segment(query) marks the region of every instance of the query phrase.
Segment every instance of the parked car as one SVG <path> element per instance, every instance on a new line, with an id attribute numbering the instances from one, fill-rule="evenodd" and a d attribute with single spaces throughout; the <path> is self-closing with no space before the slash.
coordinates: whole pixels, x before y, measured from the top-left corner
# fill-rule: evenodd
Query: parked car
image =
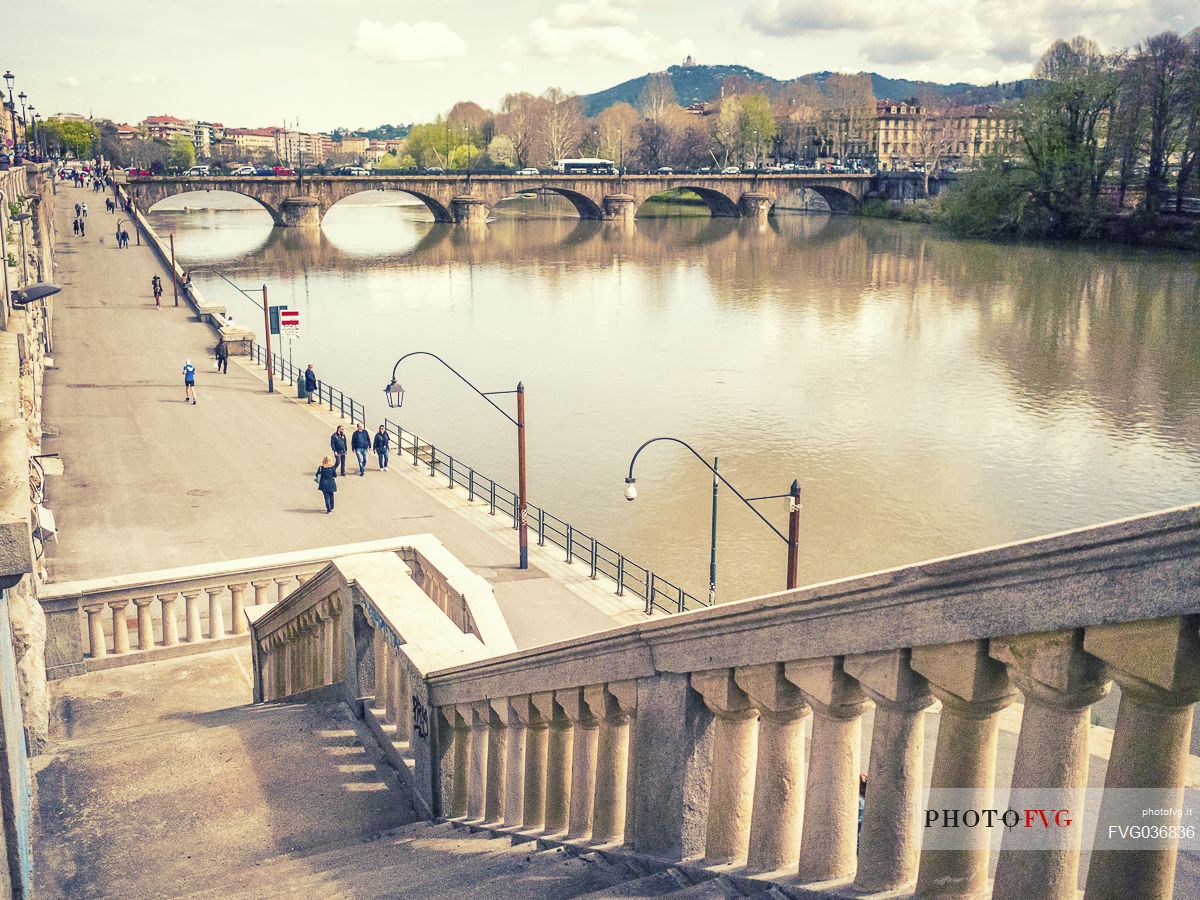
<path id="1" fill-rule="evenodd" d="M 252 176 L 256 174 L 256 170 L 254 166 L 248 165 L 243 165 L 235 168 L 230 171 L 230 175 L 239 177 L 244 176 Z"/>
<path id="2" fill-rule="evenodd" d="M 134 167 L 131 167 L 126 170 L 126 177 L 149 177 L 152 173 L 147 170 Z"/>
<path id="3" fill-rule="evenodd" d="M 295 174 L 293 170 L 288 167 L 280 165 L 273 167 L 272 174 L 276 176 L 291 176 Z"/>
<path id="4" fill-rule="evenodd" d="M 517 170 L 515 174 L 519 176 L 536 176 L 540 174 L 539 169 L 532 167 L 528 167 Z"/>
<path id="5" fill-rule="evenodd" d="M 669 166 L 663 166 L 656 169 L 656 174 L 661 175 L 674 175 L 674 169 Z"/>
<path id="6" fill-rule="evenodd" d="M 206 165 L 196 165 L 189 168 L 183 173 L 185 177 L 208 177 L 210 173 L 210 168 Z"/>
<path id="7" fill-rule="evenodd" d="M 370 171 L 360 166 L 342 166 L 335 169 L 331 174 L 341 176 L 366 176 L 370 174 Z"/>
<path id="8" fill-rule="evenodd" d="M 274 167 L 268 166 L 257 166 L 255 169 L 253 174 L 257 176 L 272 176 L 276 173 Z"/>
<path id="9" fill-rule="evenodd" d="M 434 166 L 432 167 L 428 167 L 424 170 L 424 174 L 431 175 L 445 175 L 445 168 L 438 166 Z"/>
<path id="10" fill-rule="evenodd" d="M 725 175 L 736 175 L 741 174 L 741 169 L 737 166 L 726 166 L 721 170 L 720 174 Z"/>

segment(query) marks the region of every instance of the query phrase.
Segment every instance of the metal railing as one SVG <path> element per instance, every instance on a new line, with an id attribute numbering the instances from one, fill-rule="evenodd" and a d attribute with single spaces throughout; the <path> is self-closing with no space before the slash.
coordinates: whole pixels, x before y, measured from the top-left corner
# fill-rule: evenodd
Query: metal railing
<path id="1" fill-rule="evenodd" d="M 540 546 L 553 545 L 564 551 L 566 563 L 578 563 L 587 567 L 591 578 L 605 577 L 615 582 L 618 597 L 628 592 L 644 600 L 646 614 L 658 611 L 669 613 L 681 612 L 705 607 L 709 604 L 585 532 L 533 503 L 528 503 L 527 510 L 529 528 Z M 468 502 L 486 504 L 490 515 L 501 515 L 512 521 L 512 529 L 517 529 L 520 522 L 517 493 L 428 442 L 423 442 L 418 435 L 385 418 L 384 422 L 387 432 L 395 437 L 397 461 L 406 461 L 416 468 L 427 469 L 430 478 L 445 478 L 448 489 L 466 489 Z"/>
<path id="2" fill-rule="evenodd" d="M 318 403 L 326 406 L 332 412 L 337 411 L 343 418 L 349 417 L 351 421 L 366 423 L 365 407 L 353 398 L 323 381 L 318 380 L 315 394 Z M 285 383 L 295 386 L 298 381 L 304 379 L 304 369 L 296 366 L 276 352 L 272 351 L 273 372 Z M 245 339 L 239 342 L 230 342 L 243 345 L 246 355 L 250 356 L 256 363 L 265 367 L 266 363 L 266 352 L 264 347 L 251 339 Z"/>

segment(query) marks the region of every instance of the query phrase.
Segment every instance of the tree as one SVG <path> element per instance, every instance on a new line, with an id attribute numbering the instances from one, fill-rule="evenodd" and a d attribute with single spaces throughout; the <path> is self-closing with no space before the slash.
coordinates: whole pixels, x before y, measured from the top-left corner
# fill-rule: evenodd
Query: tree
<path id="1" fill-rule="evenodd" d="M 744 160 L 747 152 L 752 152 L 755 168 L 759 165 L 760 153 L 773 144 L 778 128 L 774 113 L 767 98 L 759 93 L 741 97 L 738 124 Z"/>
<path id="2" fill-rule="evenodd" d="M 730 156 L 738 151 L 741 138 L 741 103 L 735 95 L 724 98 L 719 104 L 717 114 L 713 119 L 710 131 L 713 147 L 710 151 L 714 161 L 720 166 L 729 166 Z"/>
<path id="3" fill-rule="evenodd" d="M 661 124 L 667 116 L 670 109 L 678 106 L 678 100 L 670 75 L 666 73 L 658 73 L 648 78 L 639 96 L 638 103 L 638 110 L 644 119 L 655 124 Z"/>
<path id="4" fill-rule="evenodd" d="M 1187 38 L 1190 54 L 1190 74 L 1186 81 L 1188 86 L 1184 101 L 1184 136 L 1181 142 L 1180 158 L 1176 184 L 1175 201 L 1176 212 L 1182 212 L 1184 198 L 1190 181 L 1195 171 L 1197 160 L 1200 155 L 1200 29 L 1193 31 Z"/>
<path id="5" fill-rule="evenodd" d="M 582 101 L 578 96 L 568 94 L 555 86 L 546 90 L 542 96 L 543 102 L 540 123 L 543 138 L 549 161 L 570 157 L 579 143 L 583 128 L 584 119 Z"/>
<path id="6" fill-rule="evenodd" d="M 522 167 L 528 163 L 532 152 L 535 135 L 535 120 L 539 100 L 530 94 L 522 92 L 509 94 L 504 97 L 501 104 L 502 113 L 498 125 L 500 133 L 506 134 L 513 143 L 517 164 Z"/>
<path id="7" fill-rule="evenodd" d="M 78 159 L 88 159 L 94 155 L 99 135 L 97 128 L 90 121 L 70 119 L 49 119 L 41 127 L 45 129 L 45 136 L 51 146 L 58 145 Z"/>
<path id="8" fill-rule="evenodd" d="M 871 143 L 876 123 L 875 100 L 869 74 L 849 75 L 834 73 L 825 82 L 823 95 L 824 103 L 821 132 L 822 143 L 827 151 L 841 160 L 852 154 L 862 154 Z"/>
<path id="9" fill-rule="evenodd" d="M 1117 167 L 1117 207 L 1124 208 L 1127 191 L 1133 182 L 1136 168 L 1146 149 L 1146 124 L 1145 107 L 1142 101 L 1144 93 L 1144 67 L 1130 63 L 1120 69 L 1120 82 L 1108 131 L 1108 139 L 1113 148 Z"/>
<path id="10" fill-rule="evenodd" d="M 635 134 L 636 138 L 636 156 L 640 165 L 650 171 L 665 165 L 671 161 L 672 143 L 672 135 L 669 127 L 665 122 L 646 119 L 637 125 Z"/>
<path id="11" fill-rule="evenodd" d="M 167 159 L 167 166 L 185 170 L 195 165 L 196 156 L 193 141 L 182 135 L 176 135 L 170 141 Z"/>
<path id="12" fill-rule="evenodd" d="M 636 130 L 642 118 L 630 104 L 621 102 L 613 105 L 600 112 L 595 121 L 599 148 L 597 153 L 601 158 L 610 159 L 620 164 L 624 163 L 623 154 L 626 148 L 634 148 L 636 141 Z"/>
<path id="13" fill-rule="evenodd" d="M 1148 155 L 1144 205 L 1145 213 L 1152 215 L 1156 213 L 1166 189 L 1166 170 L 1168 159 L 1177 148 L 1185 129 L 1184 112 L 1190 85 L 1187 80 L 1192 73 L 1190 48 L 1176 32 L 1165 32 L 1149 39 L 1136 50 L 1135 64 L 1143 73 L 1140 82 L 1148 123 Z"/>
<path id="14" fill-rule="evenodd" d="M 1102 127 L 1110 121 L 1119 84 L 1115 57 L 1104 55 L 1093 41 L 1080 36 L 1068 41 L 1059 40 L 1047 50 L 1033 73 L 1043 83 L 1022 103 L 1019 113 L 1019 131 L 1026 161 L 1034 176 L 1033 196 L 1050 212 L 1060 233 L 1075 237 L 1094 232 L 1098 222 L 1098 199 L 1102 182 L 1114 160 L 1114 149 L 1106 143 Z"/>
<path id="15" fill-rule="evenodd" d="M 929 179 L 946 154 L 952 149 L 955 123 L 953 111 L 947 102 L 928 97 L 918 104 L 912 118 L 912 132 L 911 155 L 923 164 L 923 188 L 925 196 L 929 197 Z"/>
<path id="16" fill-rule="evenodd" d="M 494 165 L 510 168 L 515 167 L 517 160 L 516 150 L 511 138 L 502 134 L 494 137 L 487 146 L 487 154 Z"/>

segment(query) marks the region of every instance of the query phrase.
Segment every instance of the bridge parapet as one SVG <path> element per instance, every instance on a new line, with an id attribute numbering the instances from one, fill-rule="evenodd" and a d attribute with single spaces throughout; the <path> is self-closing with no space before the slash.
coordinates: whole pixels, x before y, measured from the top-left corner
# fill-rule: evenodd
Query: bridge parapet
<path id="1" fill-rule="evenodd" d="M 1178 819 L 1142 822 L 1142 809 L 1180 809 L 1193 706 L 1200 695 L 1200 505 L 683 614 L 510 654 L 485 653 L 452 668 L 428 668 L 431 640 L 410 619 L 372 678 L 395 729 L 385 736 L 405 746 L 418 795 L 428 799 L 429 815 L 464 817 L 583 843 L 623 843 L 655 858 L 703 858 L 705 865 L 739 865 L 842 894 L 915 890 L 920 895 L 984 896 L 992 863 L 989 828 L 932 829 L 923 813 L 967 815 L 994 808 L 1046 808 L 1049 826 L 1033 840 L 1003 823 L 994 880 L 1003 895 L 1074 897 L 1087 836 L 1096 834 L 1087 876 L 1088 894 L 1169 897 L 1178 842 L 1167 829 L 1153 848 L 1114 841 L 1107 825 L 1180 825 Z M 1090 709 L 1116 681 L 1122 691 L 1103 791 L 1088 791 Z M 1004 708 L 1024 701 L 1008 806 L 996 800 L 998 737 Z M 941 703 L 930 784 L 924 781 L 924 714 L 937 711 Z M 864 713 L 876 706 L 869 762 L 859 758 Z M 858 821 L 863 764 L 869 777 L 860 833 Z M 811 755 L 804 753 L 806 720 L 811 720 Z"/>
<path id="2" fill-rule="evenodd" d="M 337 202 L 360 192 L 389 190 L 407 192 L 425 204 L 437 222 L 484 222 L 495 205 L 514 196 L 532 192 L 557 194 L 570 201 L 582 219 L 629 221 L 645 201 L 664 192 L 679 189 L 692 190 L 704 199 L 714 216 L 752 216 L 758 218 L 768 215 L 779 200 L 798 189 L 809 189 L 824 197 L 835 212 L 854 212 L 868 192 L 872 176 L 847 174 L 783 174 L 739 175 L 699 174 L 624 176 L 550 176 L 472 175 L 417 176 L 211 177 L 148 177 L 127 179 L 126 190 L 145 209 L 170 196 L 190 192 L 230 191 L 254 198 L 270 213 L 276 225 L 291 227 L 318 226 L 322 217 Z"/>

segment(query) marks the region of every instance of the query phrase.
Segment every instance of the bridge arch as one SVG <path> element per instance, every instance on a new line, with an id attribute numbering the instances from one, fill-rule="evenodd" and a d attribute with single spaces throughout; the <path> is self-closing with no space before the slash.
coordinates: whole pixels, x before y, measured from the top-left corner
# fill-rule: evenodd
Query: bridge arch
<path id="1" fill-rule="evenodd" d="M 737 201 L 721 191 L 713 188 L 684 183 L 685 184 L 673 184 L 669 189 L 657 192 L 645 198 L 639 205 L 638 210 L 648 201 L 677 191 L 689 191 L 695 193 L 704 201 L 713 217 L 737 218 L 740 214 Z"/>
<path id="2" fill-rule="evenodd" d="M 581 220 L 601 220 L 605 218 L 603 210 L 597 202 L 583 193 L 566 188 L 548 184 L 537 184 L 510 195 L 497 198 L 491 205 L 493 210 L 498 203 L 512 200 L 528 194 L 552 194 L 562 197 L 572 205 Z"/>
<path id="3" fill-rule="evenodd" d="M 322 207 L 322 217 L 343 200 L 366 193 L 385 192 L 395 192 L 407 194 L 421 201 L 433 216 L 435 223 L 453 223 L 455 219 L 451 212 L 444 203 L 427 193 L 409 188 L 390 185 L 370 186 L 341 193 L 331 198 Z"/>
<path id="4" fill-rule="evenodd" d="M 833 186 L 813 184 L 806 184 L 805 187 L 814 192 L 827 202 L 832 212 L 839 213 L 853 214 L 858 212 L 860 208 L 859 200 L 854 195 L 847 191 Z"/>
<path id="5" fill-rule="evenodd" d="M 142 209 L 147 215 L 158 205 L 165 200 L 195 194 L 230 194 L 245 197 L 254 201 L 270 215 L 275 225 L 282 225 L 283 221 L 280 210 L 276 206 L 253 193 L 236 190 L 224 186 L 218 187 L 210 187 L 186 185 L 180 190 L 169 190 L 164 186 L 159 186 L 148 196 L 135 191 L 133 200 L 141 200 L 145 205 Z"/>

